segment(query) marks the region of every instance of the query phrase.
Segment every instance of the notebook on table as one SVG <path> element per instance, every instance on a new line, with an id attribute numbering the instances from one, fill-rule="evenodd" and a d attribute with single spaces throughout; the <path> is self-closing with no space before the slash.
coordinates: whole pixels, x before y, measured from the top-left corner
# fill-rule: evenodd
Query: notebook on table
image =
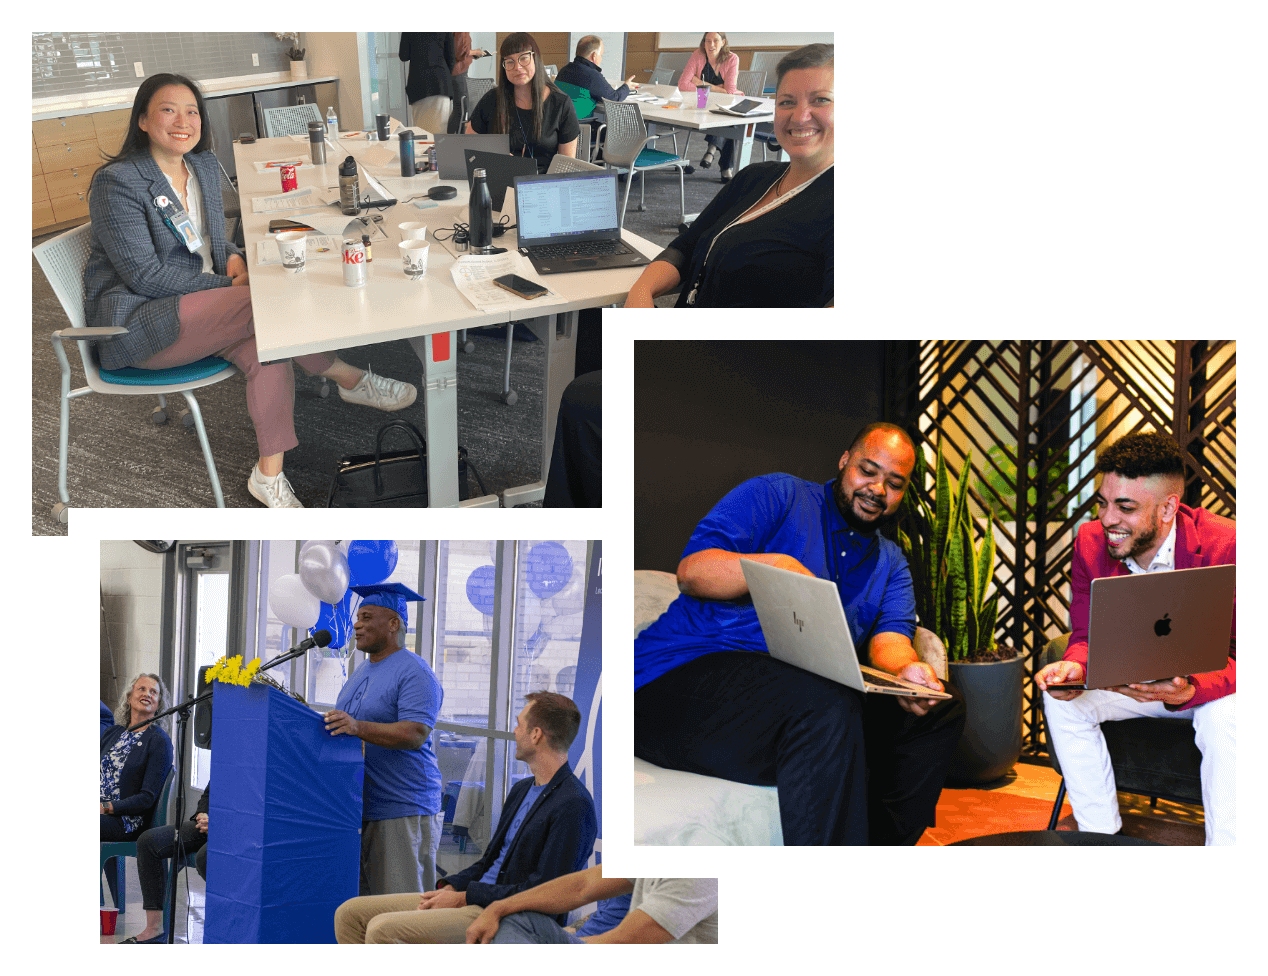
<path id="1" fill-rule="evenodd" d="M 742 558 L 740 563 L 770 655 L 776 659 L 822 676 L 861 692 L 896 695 L 915 698 L 951 698 L 948 694 L 894 676 L 881 670 L 860 664 L 837 588 L 832 581 L 809 576 Z"/>
<path id="2" fill-rule="evenodd" d="M 622 241 L 618 215 L 616 171 L 592 171 L 515 177 L 517 231 L 520 251 L 527 256 L 539 273 L 545 274 L 647 265 L 651 261 Z"/>
<path id="3" fill-rule="evenodd" d="M 1222 565 L 1094 579 L 1091 583 L 1088 640 L 1088 659 L 1083 683 L 1050 683 L 1047 687 L 1077 690 L 1109 688 L 1134 683 L 1144 683 L 1222 669 L 1227 662 L 1234 607 L 1236 566 Z"/>

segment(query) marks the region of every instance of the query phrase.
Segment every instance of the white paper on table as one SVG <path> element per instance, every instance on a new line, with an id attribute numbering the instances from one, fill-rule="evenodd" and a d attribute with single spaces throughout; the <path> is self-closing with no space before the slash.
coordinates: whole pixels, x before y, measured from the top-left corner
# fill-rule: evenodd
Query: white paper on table
<path id="1" fill-rule="evenodd" d="M 257 173 L 264 173 L 272 171 L 278 171 L 283 165 L 290 165 L 298 167 L 310 167 L 314 165 L 309 157 L 305 156 L 299 156 L 299 157 L 275 160 L 263 161 L 257 161 L 253 164 Z"/>
<path id="2" fill-rule="evenodd" d="M 338 198 L 337 192 L 307 187 L 301 190 L 296 190 L 264 197 L 252 198 L 252 208 L 254 213 L 269 213 L 298 210 L 306 208 L 327 206 L 335 202 Z"/>
<path id="3" fill-rule="evenodd" d="M 384 144 L 379 142 L 373 148 L 361 152 L 358 160 L 360 164 L 377 167 L 386 167 L 395 163 L 399 171 L 399 156 Z"/>
<path id="4" fill-rule="evenodd" d="M 342 260 L 342 236 L 330 236 L 309 234 L 305 242 L 305 261 L 328 259 Z M 275 239 L 269 238 L 257 242 L 257 265 L 281 264 L 281 260 L 279 248 Z"/>
<path id="5" fill-rule="evenodd" d="M 524 308 L 557 296 L 548 290 L 547 294 L 532 300 L 526 300 L 494 284 L 493 279 L 509 274 L 519 274 L 522 278 L 536 275 L 531 263 L 516 252 L 509 251 L 503 254 L 489 255 L 463 255 L 457 259 L 451 269 L 452 279 L 462 295 L 479 311 L 498 311 Z"/>

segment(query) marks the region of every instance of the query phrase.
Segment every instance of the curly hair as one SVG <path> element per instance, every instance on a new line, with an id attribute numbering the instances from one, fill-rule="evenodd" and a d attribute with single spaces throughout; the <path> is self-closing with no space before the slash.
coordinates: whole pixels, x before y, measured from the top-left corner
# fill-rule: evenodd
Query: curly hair
<path id="1" fill-rule="evenodd" d="M 1143 432 L 1126 435 L 1115 442 L 1097 457 L 1096 471 L 1103 474 L 1114 473 L 1130 479 L 1159 475 L 1185 479 L 1184 457 L 1175 441 L 1167 435 L 1156 432 Z"/>
<path id="2" fill-rule="evenodd" d="M 120 701 L 114 712 L 115 723 L 127 728 L 132 724 L 129 698 L 137 682 L 144 677 L 152 679 L 158 687 L 159 699 L 156 712 L 163 711 L 171 706 L 170 696 L 166 687 L 161 678 L 156 674 L 142 673 L 137 675 L 122 694 Z M 169 733 L 170 715 L 155 723 Z"/>

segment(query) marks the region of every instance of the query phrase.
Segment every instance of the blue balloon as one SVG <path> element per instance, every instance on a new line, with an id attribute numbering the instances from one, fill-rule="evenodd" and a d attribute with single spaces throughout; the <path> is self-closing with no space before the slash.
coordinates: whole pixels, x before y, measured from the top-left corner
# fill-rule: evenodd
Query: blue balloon
<path id="1" fill-rule="evenodd" d="M 559 542 L 541 542 L 529 551 L 527 559 L 527 581 L 532 592 L 540 599 L 546 599 L 563 589 L 573 575 L 573 562 L 567 551 Z"/>
<path id="2" fill-rule="evenodd" d="M 390 540 L 356 540 L 349 543 L 347 556 L 351 578 L 350 585 L 369 585 L 379 583 L 388 579 L 395 569 L 398 561 L 398 550 L 395 542 Z"/>
<path id="3" fill-rule="evenodd" d="M 466 583 L 466 594 L 469 601 L 478 611 L 485 615 L 493 615 L 495 608 L 495 566 L 487 565 L 478 568 L 471 573 Z"/>
<path id="4" fill-rule="evenodd" d="M 315 627 L 309 629 L 310 635 L 321 629 L 327 630 L 333 635 L 329 646 L 333 648 L 342 648 L 348 641 L 352 634 L 351 621 L 351 601 L 354 594 L 349 590 L 338 604 L 322 603 L 318 621 Z"/>

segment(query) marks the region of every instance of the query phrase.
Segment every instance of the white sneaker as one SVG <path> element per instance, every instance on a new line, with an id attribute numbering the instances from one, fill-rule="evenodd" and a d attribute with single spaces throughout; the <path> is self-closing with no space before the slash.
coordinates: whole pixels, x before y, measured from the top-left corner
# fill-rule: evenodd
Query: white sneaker
<path id="1" fill-rule="evenodd" d="M 389 412 L 398 411 L 414 404 L 417 394 L 416 388 L 411 384 L 375 375 L 368 367 L 354 389 L 348 390 L 338 386 L 340 397 L 346 402 L 365 405 Z"/>
<path id="2" fill-rule="evenodd" d="M 263 477 L 257 462 L 248 481 L 248 489 L 252 496 L 268 508 L 300 508 L 304 507 L 295 495 L 284 473 L 280 473 L 273 478 Z"/>

